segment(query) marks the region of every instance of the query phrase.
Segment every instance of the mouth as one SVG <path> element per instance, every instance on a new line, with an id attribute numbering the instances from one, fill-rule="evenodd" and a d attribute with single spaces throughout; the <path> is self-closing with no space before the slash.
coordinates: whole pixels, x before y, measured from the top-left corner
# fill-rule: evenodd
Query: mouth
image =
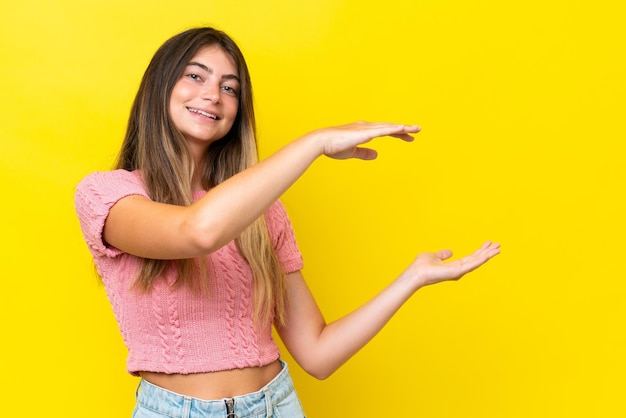
<path id="1" fill-rule="evenodd" d="M 214 120 L 219 120 L 220 118 L 216 115 L 205 111 L 200 109 L 195 108 L 187 107 L 187 110 L 193 113 L 195 113 Z"/>

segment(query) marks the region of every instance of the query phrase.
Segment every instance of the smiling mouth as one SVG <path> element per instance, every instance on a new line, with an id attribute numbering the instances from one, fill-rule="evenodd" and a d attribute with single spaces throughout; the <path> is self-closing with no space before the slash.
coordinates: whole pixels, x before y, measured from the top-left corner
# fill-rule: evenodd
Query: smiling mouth
<path id="1" fill-rule="evenodd" d="M 194 113 L 199 114 L 206 117 L 210 118 L 214 120 L 219 120 L 218 116 L 214 114 L 210 113 L 207 112 L 199 109 L 191 108 L 187 108 L 190 112 Z"/>

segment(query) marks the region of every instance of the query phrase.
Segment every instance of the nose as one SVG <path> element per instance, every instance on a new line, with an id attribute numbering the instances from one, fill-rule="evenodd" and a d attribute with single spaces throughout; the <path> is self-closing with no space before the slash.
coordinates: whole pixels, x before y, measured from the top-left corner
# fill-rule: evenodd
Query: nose
<path id="1" fill-rule="evenodd" d="M 220 101 L 220 86 L 213 83 L 207 83 L 203 87 L 201 94 L 203 100 L 210 100 L 211 102 L 216 103 Z"/>

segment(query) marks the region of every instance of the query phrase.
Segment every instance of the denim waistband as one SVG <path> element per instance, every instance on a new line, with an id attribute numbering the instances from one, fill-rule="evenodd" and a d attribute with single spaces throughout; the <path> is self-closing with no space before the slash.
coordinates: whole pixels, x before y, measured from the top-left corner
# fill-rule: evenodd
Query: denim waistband
<path id="1" fill-rule="evenodd" d="M 204 400 L 176 393 L 150 383 L 142 379 L 137 389 L 137 404 L 143 407 L 163 415 L 171 417 L 178 417 L 191 418 L 211 416 L 220 417 L 243 417 L 266 413 L 268 417 L 272 416 L 273 405 L 277 405 L 290 394 L 294 391 L 293 385 L 287 364 L 281 361 L 282 370 L 274 379 L 258 391 L 244 395 L 216 400 Z M 233 409 L 229 409 L 232 404 Z"/>

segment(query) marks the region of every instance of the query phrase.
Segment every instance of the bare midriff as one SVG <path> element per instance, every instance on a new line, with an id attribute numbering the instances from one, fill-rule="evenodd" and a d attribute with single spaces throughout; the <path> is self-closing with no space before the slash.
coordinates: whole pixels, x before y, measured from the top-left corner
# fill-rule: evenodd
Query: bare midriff
<path id="1" fill-rule="evenodd" d="M 147 381 L 162 388 L 179 394 L 206 400 L 214 400 L 239 396 L 258 391 L 273 379 L 283 368 L 278 360 L 265 366 L 206 373 L 182 374 L 169 374 L 150 372 L 140 372 L 140 376 Z"/>

